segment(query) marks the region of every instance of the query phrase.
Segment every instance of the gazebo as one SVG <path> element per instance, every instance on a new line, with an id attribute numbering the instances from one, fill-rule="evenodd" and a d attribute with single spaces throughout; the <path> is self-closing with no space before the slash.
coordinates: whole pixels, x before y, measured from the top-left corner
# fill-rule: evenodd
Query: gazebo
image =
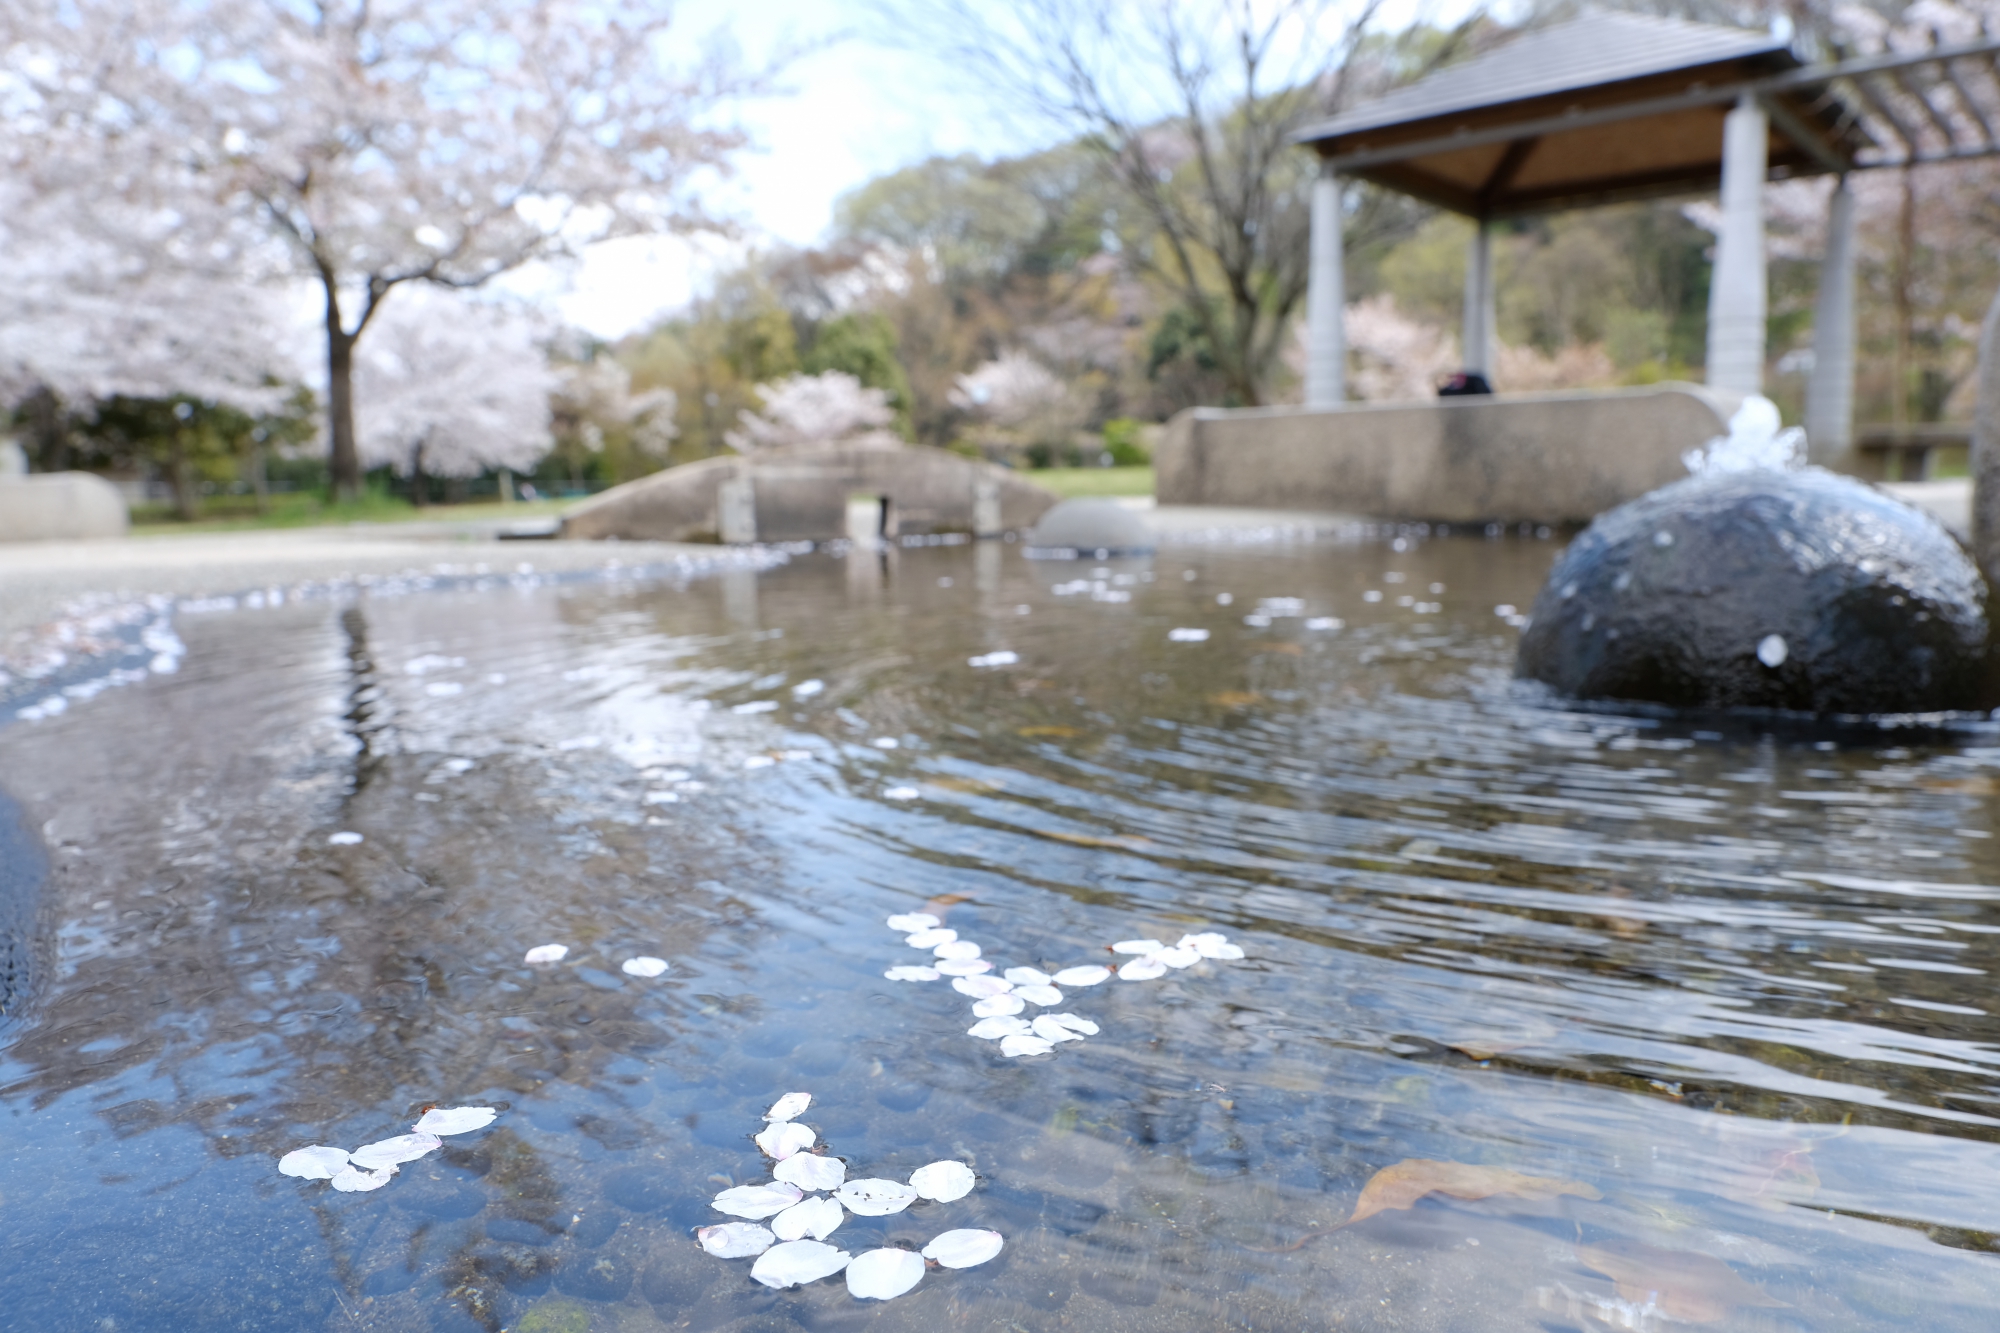
<path id="1" fill-rule="evenodd" d="M 1342 248 L 1343 177 L 1365 179 L 1464 215 L 1476 223 L 1467 269 L 1463 346 L 1466 369 L 1490 374 L 1495 341 L 1491 227 L 1500 218 L 1637 198 L 1721 190 L 1722 213 L 1708 315 L 1707 383 L 1745 394 L 1761 389 L 1765 351 L 1766 287 L 1761 195 L 1766 179 L 1836 173 L 1816 318 L 1806 425 L 1815 459 L 1830 460 L 1851 450 L 1854 354 L 1854 215 L 1846 175 L 1859 170 L 2000 154 L 2000 79 L 1994 42 L 1821 64 L 1805 64 L 1785 41 L 1766 34 L 1635 14 L 1598 12 L 1542 29 L 1301 131 L 1296 138 L 1322 159 L 1311 202 L 1307 406 L 1334 407 L 1345 401 L 1344 282 Z"/>

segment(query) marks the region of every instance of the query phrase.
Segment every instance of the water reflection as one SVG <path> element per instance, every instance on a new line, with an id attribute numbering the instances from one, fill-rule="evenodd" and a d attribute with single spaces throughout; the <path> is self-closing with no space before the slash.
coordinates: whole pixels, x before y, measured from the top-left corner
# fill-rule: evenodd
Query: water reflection
<path id="1" fill-rule="evenodd" d="M 1509 679 L 1514 631 L 1494 608 L 1529 601 L 1551 547 L 1512 540 L 1202 552 L 1034 567 L 1003 546 L 860 553 L 686 587 L 576 585 L 183 617 L 184 670 L 0 736 L 0 773 L 50 847 L 38 983 L 0 1048 L 0 1196 L 18 1228 L 0 1274 L 24 1327 L 700 1327 L 993 1326 L 1511 1329 L 1654 1328 L 1706 1317 L 1732 1328 L 1985 1327 L 1996 1282 L 1995 1005 L 1994 734 L 1834 732 L 1569 711 Z M 834 1285 L 770 1293 L 689 1239 L 717 1189 L 766 1177 L 750 1134 L 775 1094 L 814 1090 L 808 1120 L 837 1154 L 887 1177 L 949 1155 L 981 1173 L 966 1200 L 846 1223 L 832 1238 L 850 1251 L 984 1225 L 1009 1237 L 1003 1258 L 864 1308 Z M 1013 1061 L 971 1037 L 965 996 L 880 977 L 913 956 L 881 920 L 930 900 L 1002 965 L 1093 962 L 1113 939 L 1223 928 L 1250 959 L 1072 993 L 1102 1034 L 1043 1060 Z M 496 1129 L 414 1164 L 379 1194 L 346 1197 L 276 1176 L 280 1152 L 397 1134 L 432 1101 L 503 1106 Z M 1425 1200 L 1331 1234 L 1375 1172 L 1410 1157 L 1480 1164 L 1589 1183 L 1603 1198 Z M 522 967 L 525 948 L 568 942 L 561 968 Z M 671 962 L 657 981 L 618 972 L 634 953 Z"/>

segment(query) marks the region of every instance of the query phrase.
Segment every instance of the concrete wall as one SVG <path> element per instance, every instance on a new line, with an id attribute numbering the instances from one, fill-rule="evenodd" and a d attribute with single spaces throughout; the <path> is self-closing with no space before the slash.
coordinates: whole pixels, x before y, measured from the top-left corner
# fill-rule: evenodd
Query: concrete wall
<path id="1" fill-rule="evenodd" d="M 38 541 L 120 537 L 127 532 L 129 517 L 125 500 L 115 485 L 93 474 L 77 472 L 0 476 L 0 541 Z"/>
<path id="2" fill-rule="evenodd" d="M 1058 497 L 1002 468 L 929 447 L 868 447 L 775 450 L 742 457 L 720 457 L 674 468 L 610 489 L 569 511 L 560 530 L 564 538 L 688 541 L 761 541 L 826 540 L 845 536 L 850 495 L 887 496 L 891 535 L 958 531 L 987 536 L 1030 527 Z"/>
<path id="3" fill-rule="evenodd" d="M 1445 399 L 1403 404 L 1353 404 L 1338 408 L 1193 409 L 1173 418 L 1155 458 L 1158 503 L 1295 509 L 1448 522 L 1499 520 L 1578 523 L 1687 474 L 1681 456 L 1723 433 L 1740 398 L 1691 385 L 1674 384 L 1632 389 Z"/>

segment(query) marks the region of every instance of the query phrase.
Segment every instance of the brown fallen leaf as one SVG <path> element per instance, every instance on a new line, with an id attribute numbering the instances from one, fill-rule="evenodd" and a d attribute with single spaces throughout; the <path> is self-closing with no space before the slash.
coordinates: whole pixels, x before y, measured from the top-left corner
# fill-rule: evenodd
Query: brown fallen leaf
<path id="1" fill-rule="evenodd" d="M 1108 838 L 1065 832 L 1050 831 L 1043 836 L 1078 846 L 1124 850 L 1130 850 L 1150 844 L 1148 839 L 1132 835 L 1124 835 Z"/>
<path id="2" fill-rule="evenodd" d="M 1004 790 L 1001 783 L 985 779 L 947 776 L 929 779 L 929 785 L 945 790 L 968 794 L 988 794 Z"/>
<path id="3" fill-rule="evenodd" d="M 1992 795 L 2000 792 L 2000 781 L 1992 777 L 1983 776 L 1948 779 L 1932 779 L 1920 781 L 1917 785 L 1924 790 L 1939 792 L 1949 792 L 1980 795 Z"/>
<path id="4" fill-rule="evenodd" d="M 1207 701 L 1221 707 L 1233 709 L 1247 707 L 1263 702 L 1264 697 L 1260 693 L 1248 691 L 1223 691 L 1209 694 Z"/>
<path id="5" fill-rule="evenodd" d="M 1593 1200 L 1603 1198 L 1599 1190 L 1582 1182 L 1529 1176 L 1506 1168 L 1409 1158 L 1376 1172 L 1364 1188 L 1347 1226 L 1388 1209 L 1406 1209 L 1428 1194 L 1439 1193 L 1474 1201 L 1502 1194 L 1539 1201 L 1567 1194 Z"/>
<path id="6" fill-rule="evenodd" d="M 974 895 L 961 893 L 949 893 L 934 897 L 926 901 L 921 910 L 936 916 L 942 921 L 946 918 L 951 907 L 974 900 Z"/>
<path id="7" fill-rule="evenodd" d="M 1740 1307 L 1785 1307 L 1786 1303 L 1771 1297 L 1739 1276 L 1727 1263 L 1706 1254 L 1662 1249 L 1630 1241 L 1609 1241 L 1577 1248 L 1578 1260 L 1587 1267 L 1612 1279 L 1619 1297 L 1640 1304 L 1651 1303 L 1669 1317 L 1693 1323 L 1715 1323 Z"/>
<path id="8" fill-rule="evenodd" d="M 1041 737 L 1048 738 L 1068 738 L 1077 736 L 1082 734 L 1081 730 L 1073 727 L 1052 725 L 1022 727 L 1017 729 L 1017 734 L 1024 737 L 1033 738 Z"/>

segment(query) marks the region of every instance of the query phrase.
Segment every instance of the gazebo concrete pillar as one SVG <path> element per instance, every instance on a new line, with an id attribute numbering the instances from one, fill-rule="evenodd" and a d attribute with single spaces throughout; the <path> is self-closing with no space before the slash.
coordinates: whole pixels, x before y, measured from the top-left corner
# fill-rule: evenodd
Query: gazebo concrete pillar
<path id="1" fill-rule="evenodd" d="M 1476 218 L 1474 232 L 1469 244 L 1462 324 L 1462 370 L 1480 373 L 1491 383 L 1497 349 L 1497 304 L 1493 273 L 1490 222 Z"/>
<path id="2" fill-rule="evenodd" d="M 1706 381 L 1710 387 L 1746 393 L 1761 393 L 1765 346 L 1766 288 L 1762 195 L 1767 169 L 1768 125 L 1765 111 L 1747 96 L 1725 117 L 1721 195 L 1722 223 L 1711 280 L 1708 326 Z"/>
<path id="3" fill-rule="evenodd" d="M 1337 176 L 1323 169 L 1314 183 L 1311 196 L 1307 314 L 1308 326 L 1305 401 L 1309 407 L 1335 407 L 1345 402 L 1344 269 L 1341 187 Z"/>
<path id="4" fill-rule="evenodd" d="M 1810 461 L 1829 466 L 1845 458 L 1852 451 L 1856 324 L 1855 311 L 1855 209 L 1853 195 L 1844 176 L 1829 199 L 1826 247 L 1822 262 L 1815 316 L 1813 369 L 1807 392 L 1805 420 Z"/>

